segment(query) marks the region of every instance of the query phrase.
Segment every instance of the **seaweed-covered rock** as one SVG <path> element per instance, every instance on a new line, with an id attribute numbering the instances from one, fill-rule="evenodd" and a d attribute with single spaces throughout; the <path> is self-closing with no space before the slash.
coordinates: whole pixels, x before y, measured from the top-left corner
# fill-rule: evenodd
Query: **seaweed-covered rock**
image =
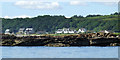
<path id="1" fill-rule="evenodd" d="M 57 47 L 66 47 L 71 46 L 69 44 L 57 43 L 50 43 L 44 46 L 48 46 Z"/>
<path id="2" fill-rule="evenodd" d="M 60 36 L 52 36 L 48 35 L 42 36 L 29 36 L 17 37 L 13 35 L 7 35 L 3 34 L 2 36 L 2 40 L 1 44 L 4 46 L 52 46 L 56 47 L 71 46 L 120 46 L 120 37 L 117 35 L 110 33 L 89 33 L 87 34 L 78 34 L 74 35 Z"/>

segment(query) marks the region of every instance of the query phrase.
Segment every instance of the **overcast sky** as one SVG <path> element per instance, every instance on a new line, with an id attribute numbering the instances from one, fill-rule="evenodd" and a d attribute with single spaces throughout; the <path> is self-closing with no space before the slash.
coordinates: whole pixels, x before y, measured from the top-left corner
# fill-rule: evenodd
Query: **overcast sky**
<path id="1" fill-rule="evenodd" d="M 38 1 L 32 0 L 30 1 L 20 1 L 4 2 L 0 2 L 2 3 L 0 7 L 1 8 L 0 11 L 2 10 L 2 14 L 0 16 L 7 18 L 24 17 L 22 18 L 29 17 L 34 17 L 40 15 L 65 15 L 66 17 L 70 17 L 74 15 L 80 15 L 85 16 L 91 14 L 98 14 L 107 15 L 118 11 L 118 2 L 113 1 L 112 3 L 112 1 L 108 2 L 110 1 L 106 2 L 101 2 L 103 1 L 99 2 L 95 1 L 94 3 L 94 1 L 90 2 L 85 2 L 78 0 L 80 1 L 76 0 L 78 1 L 68 1 L 64 2 L 58 1 L 51 1 L 53 2 L 47 1 L 49 2 L 45 1 Z"/>

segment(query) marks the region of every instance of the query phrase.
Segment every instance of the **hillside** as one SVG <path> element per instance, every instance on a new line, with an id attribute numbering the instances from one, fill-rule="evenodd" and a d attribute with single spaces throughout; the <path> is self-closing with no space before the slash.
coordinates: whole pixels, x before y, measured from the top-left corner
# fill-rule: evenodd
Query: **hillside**
<path id="1" fill-rule="evenodd" d="M 115 14 L 107 15 L 89 15 L 85 17 L 81 16 L 74 15 L 74 16 L 70 18 L 66 18 L 65 16 L 51 16 L 49 15 L 39 16 L 31 18 L 22 18 L 6 19 L 2 18 L 2 28 L 4 33 L 5 29 L 9 29 L 8 28 L 12 31 L 16 31 L 20 28 L 22 28 L 33 27 L 35 31 L 44 30 L 44 31 L 53 32 L 58 29 L 61 28 L 75 28 L 73 29 L 86 28 L 88 30 L 98 31 L 105 30 L 120 31 L 118 27 L 119 20 L 118 19 L 118 14 L 114 13 Z"/>

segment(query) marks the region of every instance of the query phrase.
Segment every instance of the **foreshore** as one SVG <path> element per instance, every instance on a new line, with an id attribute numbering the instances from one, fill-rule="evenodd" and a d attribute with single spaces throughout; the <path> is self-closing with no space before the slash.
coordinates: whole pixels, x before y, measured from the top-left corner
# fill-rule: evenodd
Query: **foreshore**
<path id="1" fill-rule="evenodd" d="M 2 47 L 3 46 L 44 46 L 59 47 L 65 47 L 76 46 L 80 47 L 81 46 L 120 46 L 120 36 L 118 35 L 117 35 L 110 33 L 89 33 L 87 34 L 76 34 L 72 35 L 58 36 L 52 36 L 48 35 L 38 36 L 26 36 L 18 37 L 14 35 L 8 35 L 2 34 L 2 42 L 0 43 Z"/>

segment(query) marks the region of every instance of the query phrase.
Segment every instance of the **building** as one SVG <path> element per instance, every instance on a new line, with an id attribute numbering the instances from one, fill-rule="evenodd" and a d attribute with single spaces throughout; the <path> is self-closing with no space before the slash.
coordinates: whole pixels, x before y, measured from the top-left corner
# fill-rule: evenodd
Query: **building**
<path id="1" fill-rule="evenodd" d="M 55 32 L 58 33 L 63 33 L 63 29 L 59 29 Z"/>
<path id="2" fill-rule="evenodd" d="M 23 34 L 24 34 L 25 28 L 20 28 L 18 32 L 18 33 Z"/>
<path id="3" fill-rule="evenodd" d="M 76 30 L 72 29 L 69 29 L 68 33 L 76 33 Z"/>
<path id="4" fill-rule="evenodd" d="M 23 33 L 28 34 L 33 34 L 34 32 L 33 28 L 26 28 L 25 32 Z"/>
<path id="5" fill-rule="evenodd" d="M 87 31 L 85 28 L 82 28 L 78 30 L 77 33 L 83 33 Z"/>
<path id="6" fill-rule="evenodd" d="M 109 31 L 106 30 L 103 32 L 107 33 L 111 33 Z"/>
<path id="7" fill-rule="evenodd" d="M 10 29 L 6 29 L 5 32 L 5 34 L 10 34 Z"/>
<path id="8" fill-rule="evenodd" d="M 58 33 L 75 33 L 76 31 L 77 30 L 66 28 L 62 28 L 64 29 L 59 29 L 55 32 Z"/>
<path id="9" fill-rule="evenodd" d="M 69 28 L 63 28 L 63 33 L 69 33 Z"/>
<path id="10" fill-rule="evenodd" d="M 113 33 L 113 31 L 109 31 L 111 30 L 107 31 L 109 30 L 104 30 L 99 32 L 108 33 Z"/>

